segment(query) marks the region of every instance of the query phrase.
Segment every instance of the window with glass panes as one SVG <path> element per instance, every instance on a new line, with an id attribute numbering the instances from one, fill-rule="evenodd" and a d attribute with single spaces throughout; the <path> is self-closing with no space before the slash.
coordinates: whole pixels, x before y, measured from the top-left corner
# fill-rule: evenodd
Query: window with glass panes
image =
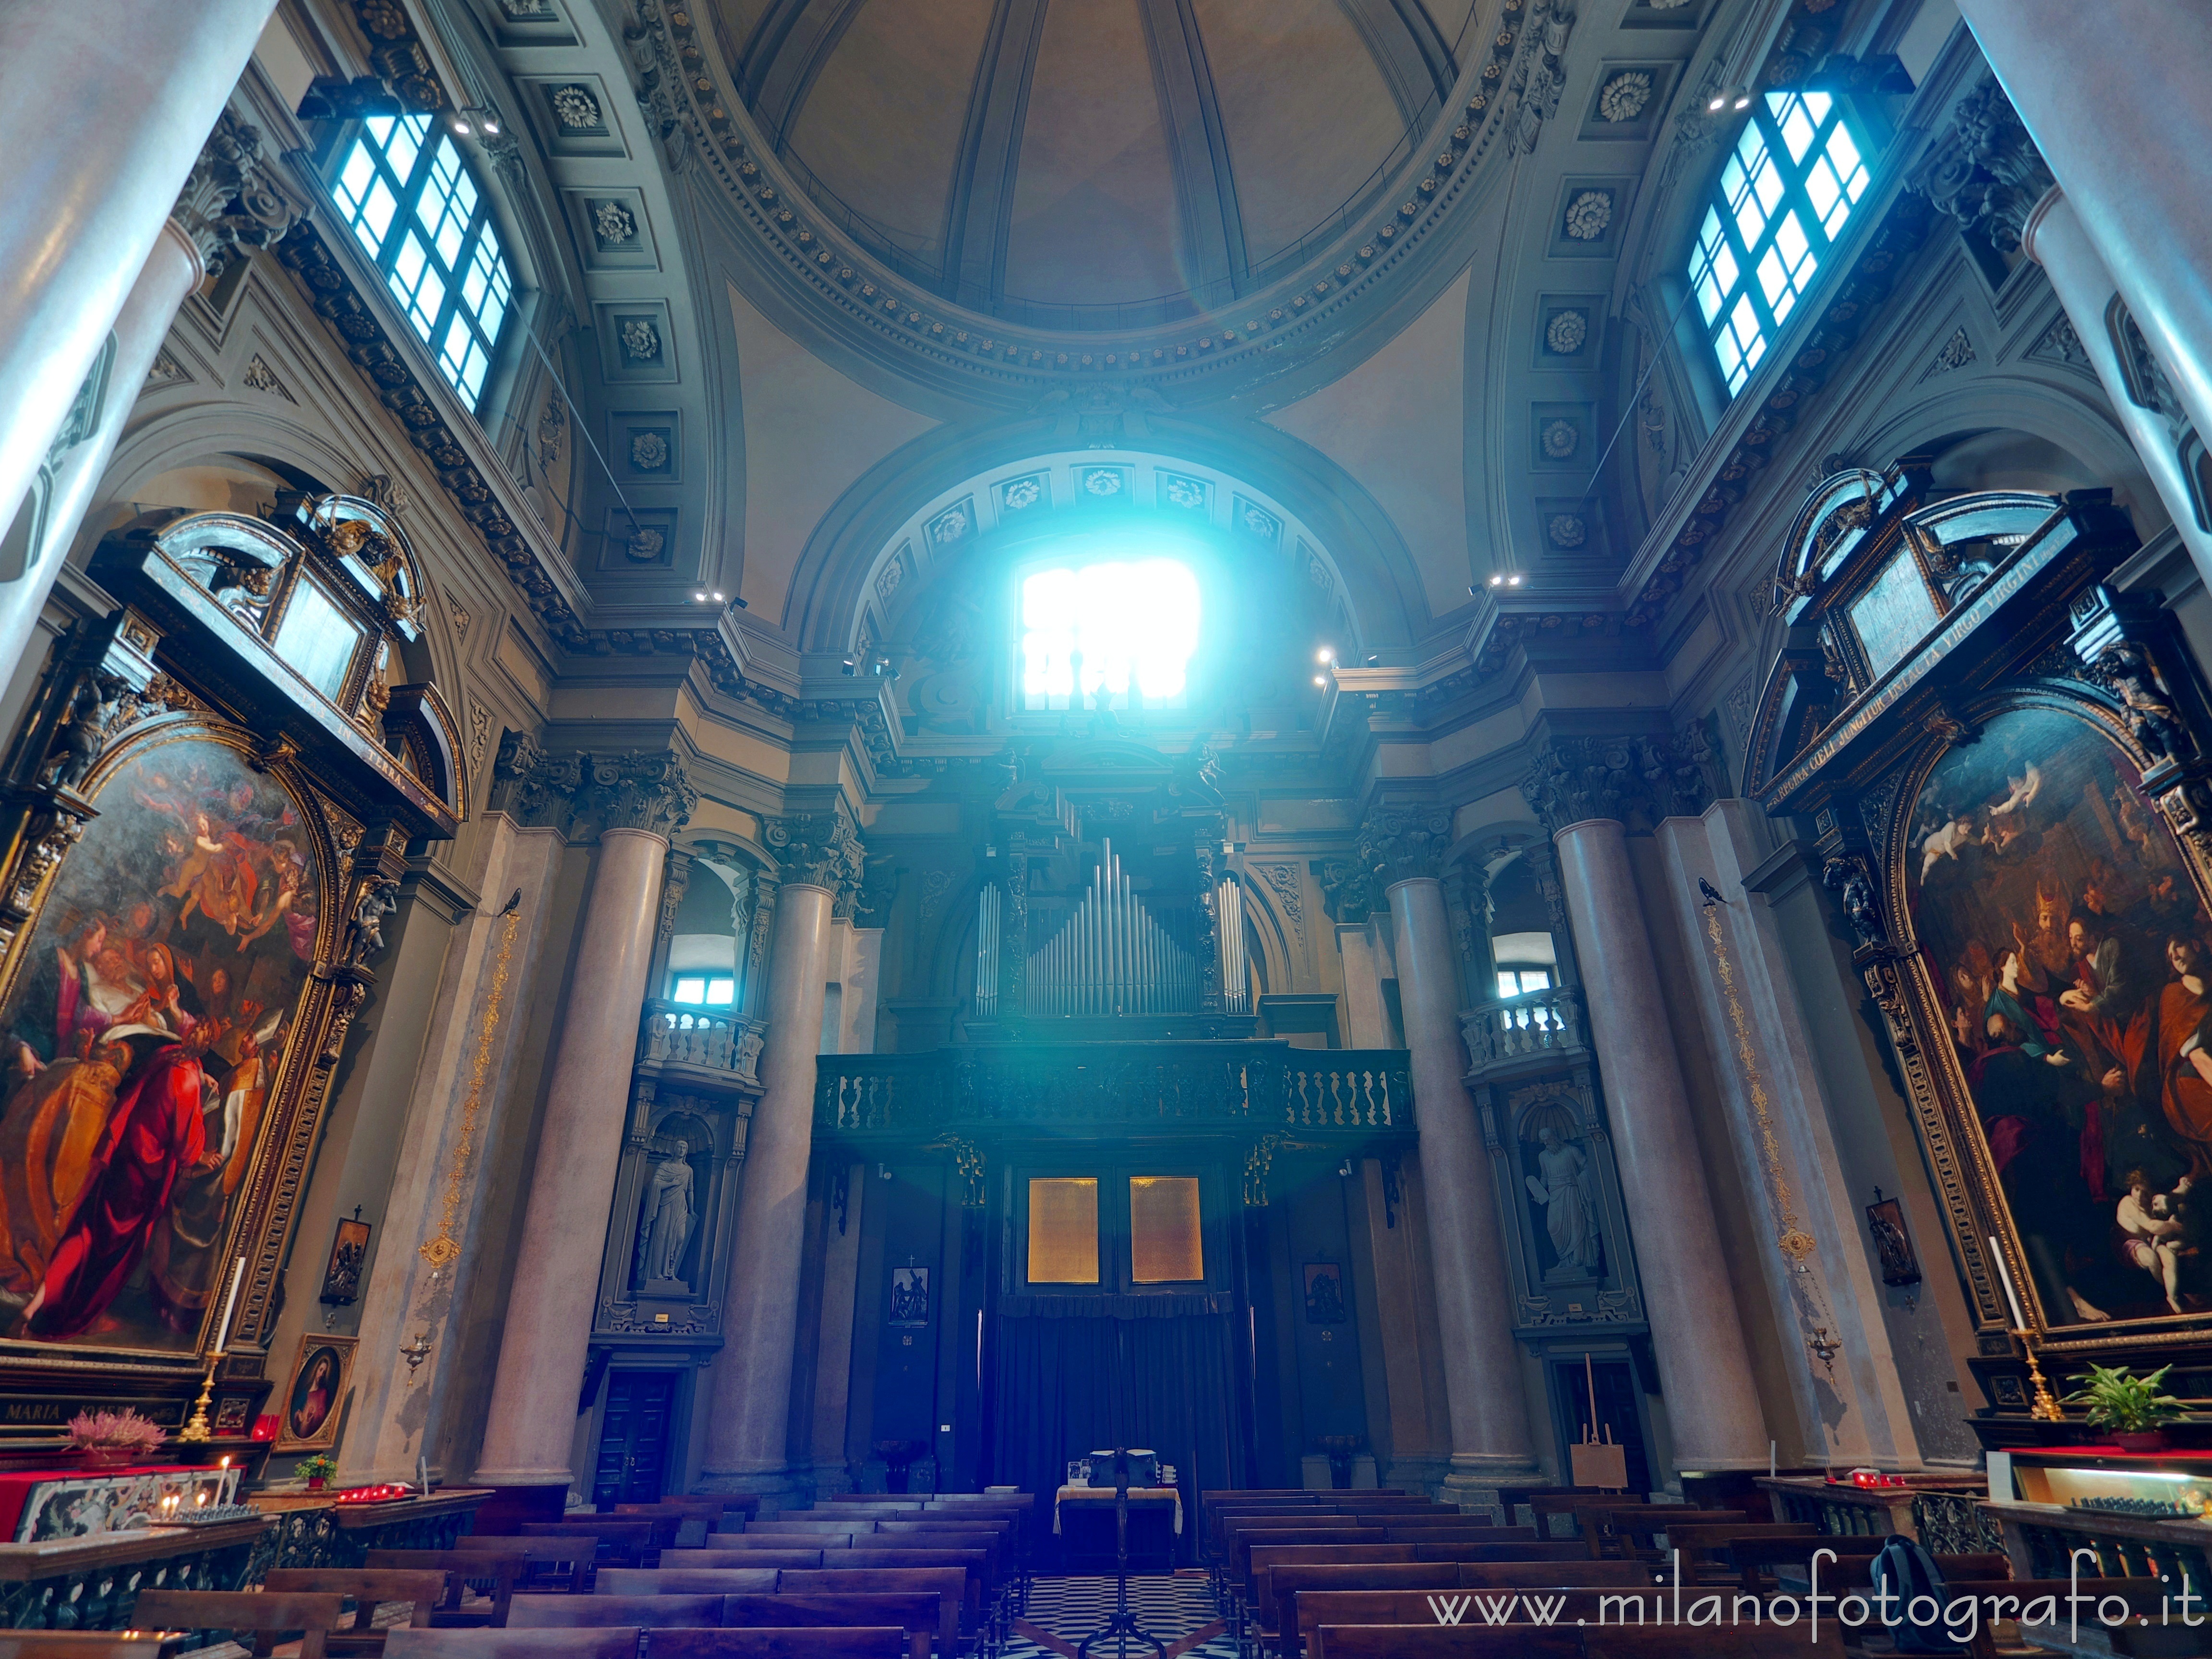
<path id="1" fill-rule="evenodd" d="M 1756 104 L 1723 170 L 1716 201 L 1705 215 L 1690 261 L 1689 278 L 1731 396 L 1741 389 L 1815 276 L 1871 180 L 1862 147 L 1833 98 L 1823 93 L 1770 93 Z"/>
<path id="2" fill-rule="evenodd" d="M 368 118 L 339 171 L 333 193 L 359 243 L 385 275 L 391 291 L 448 381 L 473 405 L 480 402 L 501 330 L 514 297 L 512 276 L 485 198 L 456 143 L 425 114 Z"/>

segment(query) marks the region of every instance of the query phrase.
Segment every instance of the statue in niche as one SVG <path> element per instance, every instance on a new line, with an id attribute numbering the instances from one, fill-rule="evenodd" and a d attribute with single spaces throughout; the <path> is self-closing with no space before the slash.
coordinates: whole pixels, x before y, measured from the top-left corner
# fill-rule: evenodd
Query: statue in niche
<path id="1" fill-rule="evenodd" d="M 1544 1232 L 1558 1261 L 1545 1274 L 1547 1279 L 1578 1279 L 1599 1277 L 1602 1270 L 1602 1251 L 1590 1160 L 1578 1138 L 1574 1138 L 1575 1115 L 1571 1103 L 1556 1097 L 1534 1107 L 1523 1120 L 1521 1133 L 1525 1159 L 1536 1166 L 1524 1175 L 1524 1184 L 1540 1212 Z"/>
<path id="2" fill-rule="evenodd" d="M 690 1144 L 678 1138 L 669 1155 L 655 1165 L 642 1202 L 636 1253 L 635 1277 L 644 1285 L 681 1281 L 682 1263 L 693 1224 L 692 1194 L 695 1175 L 689 1161 Z"/>

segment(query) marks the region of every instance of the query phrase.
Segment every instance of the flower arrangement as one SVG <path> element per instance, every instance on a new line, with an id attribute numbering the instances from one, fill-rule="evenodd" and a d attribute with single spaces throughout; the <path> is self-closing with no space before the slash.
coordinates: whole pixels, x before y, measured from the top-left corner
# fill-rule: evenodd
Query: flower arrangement
<path id="1" fill-rule="evenodd" d="M 131 1408 L 118 1412 L 81 1413 L 69 1421 L 67 1443 L 91 1463 L 114 1466 L 149 1455 L 163 1444 L 166 1433 L 159 1425 Z"/>
<path id="2" fill-rule="evenodd" d="M 295 1466 L 295 1475 L 306 1482 L 309 1490 L 319 1490 L 337 1474 L 337 1463 L 336 1458 L 321 1453 L 300 1460 Z"/>

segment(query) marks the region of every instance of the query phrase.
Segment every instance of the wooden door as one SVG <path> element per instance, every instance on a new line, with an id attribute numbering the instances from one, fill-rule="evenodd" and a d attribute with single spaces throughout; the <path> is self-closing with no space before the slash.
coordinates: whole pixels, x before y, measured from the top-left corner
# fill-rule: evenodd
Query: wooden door
<path id="1" fill-rule="evenodd" d="M 609 1380 L 592 1486 L 595 1507 L 604 1510 L 617 1503 L 653 1502 L 662 1495 L 675 1395 L 676 1373 L 659 1370 L 615 1370 Z"/>

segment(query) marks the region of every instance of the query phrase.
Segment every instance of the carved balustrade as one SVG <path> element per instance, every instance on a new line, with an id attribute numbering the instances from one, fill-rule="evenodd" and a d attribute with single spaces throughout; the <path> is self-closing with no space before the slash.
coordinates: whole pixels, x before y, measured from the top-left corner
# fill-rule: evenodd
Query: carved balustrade
<path id="1" fill-rule="evenodd" d="M 1228 1130 L 1373 1139 L 1412 1137 L 1416 1123 L 1405 1050 L 1296 1050 L 1279 1042 L 1069 1044 L 1003 1049 L 945 1049 L 918 1054 L 821 1056 L 817 1066 L 816 1129 L 830 1134 L 927 1136 L 951 1127 L 1092 1125 L 1192 1131 Z"/>
<path id="2" fill-rule="evenodd" d="M 762 1041 L 755 1024 L 738 1011 L 655 999 L 643 1004 L 639 1053 L 640 1067 L 650 1071 L 674 1066 L 751 1085 L 757 1081 L 756 1069 Z"/>
<path id="3" fill-rule="evenodd" d="M 1556 1060 L 1588 1048 L 1587 1029 L 1579 992 L 1571 988 L 1555 988 L 1488 1001 L 1461 1013 L 1463 1032 L 1475 1075 L 1493 1068 L 1533 1059 Z"/>

